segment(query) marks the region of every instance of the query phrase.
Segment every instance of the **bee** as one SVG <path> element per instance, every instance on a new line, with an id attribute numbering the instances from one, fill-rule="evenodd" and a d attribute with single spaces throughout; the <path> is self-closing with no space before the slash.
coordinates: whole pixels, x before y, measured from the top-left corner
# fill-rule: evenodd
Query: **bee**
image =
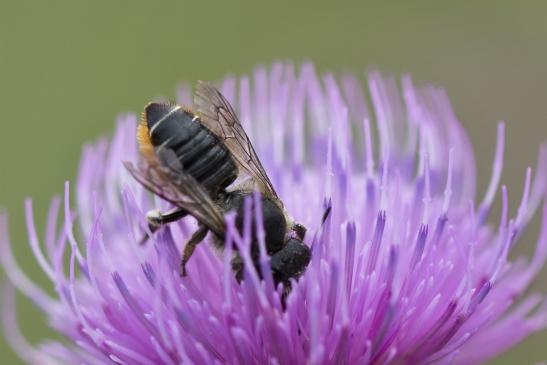
<path id="1" fill-rule="evenodd" d="M 159 102 L 151 102 L 146 106 L 137 130 L 137 138 L 144 163 L 137 167 L 126 161 L 125 166 L 135 179 L 150 191 L 173 205 L 174 209 L 164 213 L 154 210 L 147 214 L 150 231 L 154 232 L 165 224 L 171 223 L 189 215 L 197 219 L 198 227 L 184 246 L 181 263 L 181 277 L 187 274 L 186 266 L 198 244 L 211 232 L 213 236 L 212 241 L 217 248 L 223 249 L 226 233 L 224 214 L 235 210 L 237 229 L 242 230 L 245 211 L 244 202 L 257 191 L 261 202 L 266 251 L 269 256 L 272 275 L 276 285 L 282 283 L 287 289 L 291 279 L 296 279 L 304 272 L 311 259 L 310 248 L 302 242 L 307 231 L 304 226 L 295 222 L 288 216 L 245 131 L 232 107 L 222 94 L 211 84 L 199 81 L 194 96 L 195 111 L 175 104 Z M 258 269 L 259 249 L 256 228 L 253 224 L 251 247 L 251 256 L 254 264 Z M 232 262 L 232 268 L 238 281 L 242 280 L 244 269 L 243 261 L 237 250 Z M 254 202 L 251 211 L 255 210 Z"/>

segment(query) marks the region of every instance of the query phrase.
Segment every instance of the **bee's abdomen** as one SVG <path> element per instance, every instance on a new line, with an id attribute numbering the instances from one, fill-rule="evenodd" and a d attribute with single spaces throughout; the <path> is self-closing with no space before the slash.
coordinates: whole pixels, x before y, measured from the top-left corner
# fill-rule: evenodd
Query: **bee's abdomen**
<path id="1" fill-rule="evenodd" d="M 145 110 L 146 121 L 150 137 L 150 140 L 156 151 L 160 149 L 171 149 L 179 159 L 183 168 L 187 172 L 207 189 L 213 193 L 217 192 L 232 183 L 237 178 L 237 167 L 230 153 L 219 138 L 203 125 L 196 115 L 179 107 L 164 103 L 150 103 Z"/>

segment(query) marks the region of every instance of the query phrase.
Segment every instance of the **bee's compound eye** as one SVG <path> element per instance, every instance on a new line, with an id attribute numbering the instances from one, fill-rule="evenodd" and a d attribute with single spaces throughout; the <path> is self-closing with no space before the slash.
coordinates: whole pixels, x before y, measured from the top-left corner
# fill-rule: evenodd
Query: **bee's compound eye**
<path id="1" fill-rule="evenodd" d="M 305 237 L 307 230 L 307 228 L 303 225 L 298 223 L 294 223 L 292 229 L 294 231 L 297 237 L 301 240 L 303 240 Z"/>

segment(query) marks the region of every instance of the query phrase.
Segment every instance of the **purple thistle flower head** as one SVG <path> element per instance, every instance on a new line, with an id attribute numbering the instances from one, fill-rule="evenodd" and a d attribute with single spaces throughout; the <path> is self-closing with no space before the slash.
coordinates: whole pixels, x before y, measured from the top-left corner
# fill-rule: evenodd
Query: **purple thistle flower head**
<path id="1" fill-rule="evenodd" d="M 4 288 L 3 321 L 8 342 L 25 362 L 32 364 L 390 364 L 480 364 L 547 326 L 547 302 L 543 294 L 522 295 L 543 266 L 547 253 L 547 209 L 544 204 L 541 230 L 533 257 L 508 261 L 508 254 L 545 198 L 547 175 L 547 148 L 541 149 L 537 171 L 526 170 L 521 203 L 514 214 L 509 210 L 506 187 L 499 189 L 504 149 L 504 125 L 498 127 L 492 178 L 483 199 L 475 200 L 475 163 L 469 140 L 456 118 L 443 91 L 434 87 L 416 88 L 408 76 L 400 81 L 369 73 L 366 93 L 360 80 L 352 76 L 337 78 L 329 74 L 318 78 L 311 64 L 305 64 L 296 72 L 290 64 L 276 64 L 270 69 L 258 68 L 251 77 L 226 78 L 219 87 L 236 110 L 289 214 L 308 228 L 305 242 L 312 250 L 311 262 L 284 302 L 282 286 L 276 287 L 269 273 L 268 256 L 262 251 L 258 273 L 250 262 L 251 229 L 237 230 L 233 213 L 225 215 L 227 234 L 224 252 L 216 252 L 209 243 L 200 244 L 188 265 L 188 277 L 179 277 L 181 247 L 198 225 L 191 216 L 163 228 L 143 246 L 138 244 L 147 225 L 145 213 L 152 208 L 169 209 L 169 204 L 144 190 L 123 168 L 122 161 L 138 162 L 134 115 L 120 116 L 113 138 L 84 147 L 77 184 L 66 183 L 63 198 L 53 198 L 43 239 L 36 234 L 31 200 L 25 202 L 30 245 L 38 263 L 55 287 L 53 296 L 34 284 L 17 265 L 11 252 L 5 214 L 1 218 L 1 261 L 11 283 Z M 67 338 L 63 341 L 44 341 L 34 347 L 24 339 L 15 322 L 14 287 L 32 300 L 47 317 L 52 328 Z M 245 279 L 238 284 L 229 265 L 236 248 L 247 264 Z M 486 222 L 498 192 L 503 205 L 499 226 Z M 177 102 L 190 106 L 190 88 L 180 87 Z M 327 206 L 333 207 L 324 225 L 320 221 Z"/>

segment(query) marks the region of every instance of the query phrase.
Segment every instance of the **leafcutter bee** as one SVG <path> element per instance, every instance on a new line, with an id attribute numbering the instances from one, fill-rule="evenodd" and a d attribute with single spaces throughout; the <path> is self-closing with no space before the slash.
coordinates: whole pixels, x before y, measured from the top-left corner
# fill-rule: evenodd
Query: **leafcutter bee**
<path id="1" fill-rule="evenodd" d="M 244 129 L 230 104 L 214 86 L 205 82 L 198 82 L 194 98 L 195 111 L 178 105 L 160 102 L 151 102 L 145 108 L 137 132 L 137 136 L 144 163 L 136 167 L 129 163 L 125 163 L 126 168 L 145 188 L 174 205 L 175 209 L 161 214 L 158 210 L 147 213 L 147 217 L 152 233 L 163 225 L 190 215 L 198 221 L 198 228 L 186 243 L 182 254 L 181 275 L 186 276 L 186 265 L 198 245 L 210 231 L 213 236 L 212 242 L 219 248 L 223 248 L 226 234 L 224 214 L 230 211 L 236 211 L 236 225 L 240 230 L 243 224 L 245 199 L 258 191 L 261 202 L 266 251 L 270 258 L 270 266 L 275 283 L 282 283 L 286 287 L 290 285 L 290 279 L 299 277 L 305 270 L 310 261 L 311 256 L 309 247 L 302 242 L 307 229 L 289 218 Z M 259 250 L 255 225 L 253 224 L 251 254 L 254 264 L 258 268 Z M 241 281 L 243 273 L 243 262 L 237 252 L 231 264 L 237 279 Z M 246 180 L 245 184 L 237 183 Z"/>

